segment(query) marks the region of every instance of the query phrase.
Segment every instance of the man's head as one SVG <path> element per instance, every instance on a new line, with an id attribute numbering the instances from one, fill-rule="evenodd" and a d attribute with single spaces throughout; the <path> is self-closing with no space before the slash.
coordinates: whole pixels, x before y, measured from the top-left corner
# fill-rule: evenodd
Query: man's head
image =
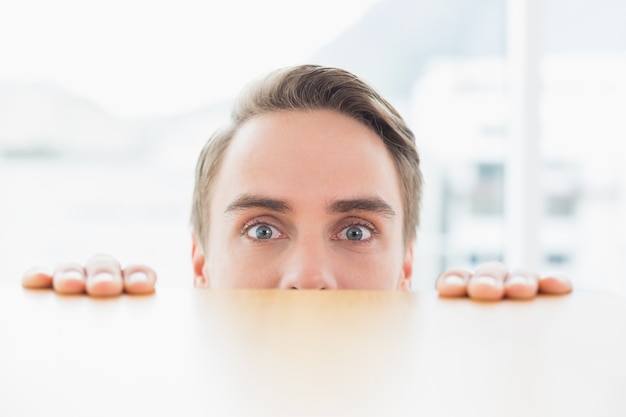
<path id="1" fill-rule="evenodd" d="M 201 153 L 197 168 L 193 203 L 194 263 L 198 284 L 217 286 L 286 286 L 285 267 L 267 264 L 292 262 L 287 254 L 297 251 L 306 234 L 319 228 L 320 247 L 304 249 L 307 253 L 319 251 L 317 262 L 338 288 L 355 287 L 377 287 L 376 282 L 356 283 L 356 275 L 345 280 L 333 272 L 353 263 L 353 275 L 360 273 L 356 265 L 364 265 L 388 250 L 402 253 L 401 268 L 406 284 L 410 282 L 410 268 L 407 264 L 419 219 L 419 209 L 422 180 L 413 135 L 395 109 L 368 85 L 344 70 L 314 66 L 300 66 L 276 71 L 250 85 L 241 95 L 233 110 L 231 124 L 211 138 Z M 242 277 L 223 285 L 216 275 L 238 273 L 265 275 L 270 268 L 273 277 L 249 281 Z M 256 269 L 233 271 L 222 266 L 234 262 L 248 264 L 258 254 L 261 262 Z M 338 242 L 351 242 L 349 252 L 362 254 L 353 258 L 345 253 L 334 261 L 324 262 L 345 250 L 332 245 Z M 384 222 L 385 236 L 371 223 Z M 362 214 L 372 215 L 375 222 L 360 218 Z M 247 216 L 256 220 L 238 224 Z M 343 229 L 333 230 L 340 224 L 346 224 Z M 390 256 L 387 263 L 399 261 Z M 320 287 L 334 286 L 328 282 Z M 303 266 L 309 260 L 301 258 Z M 397 200 L 395 206 L 388 201 Z M 315 212 L 316 201 L 320 209 Z"/>

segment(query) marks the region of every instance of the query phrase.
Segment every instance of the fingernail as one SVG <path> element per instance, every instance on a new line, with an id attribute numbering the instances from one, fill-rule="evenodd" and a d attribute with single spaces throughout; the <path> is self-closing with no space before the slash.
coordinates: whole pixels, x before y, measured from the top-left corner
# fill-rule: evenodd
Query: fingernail
<path id="1" fill-rule="evenodd" d="M 49 274 L 49 270 L 43 267 L 32 267 L 25 272 L 25 275 L 32 276 L 42 274 Z"/>
<path id="2" fill-rule="evenodd" d="M 147 282 L 148 280 L 148 275 L 144 272 L 139 271 L 131 274 L 128 279 L 130 283 L 141 282 Z"/>
<path id="3" fill-rule="evenodd" d="M 557 280 L 563 283 L 569 283 L 570 281 L 567 277 L 567 276 L 561 273 L 557 272 L 553 273 L 548 275 L 548 276 Z"/>
<path id="4" fill-rule="evenodd" d="M 110 282 L 114 281 L 114 275 L 108 272 L 99 272 L 91 277 L 91 279 L 92 283 L 103 282 Z"/>
<path id="5" fill-rule="evenodd" d="M 83 280 L 84 278 L 83 274 L 79 271 L 75 270 L 69 270 L 61 273 L 57 275 L 57 277 L 63 280 Z"/>
<path id="6" fill-rule="evenodd" d="M 447 286 L 461 287 L 466 285 L 466 284 L 465 280 L 461 277 L 456 275 L 450 275 L 445 278 L 443 283 Z"/>
<path id="7" fill-rule="evenodd" d="M 494 277 L 490 276 L 480 276 L 471 279 L 471 283 L 475 284 L 484 285 L 495 287 L 499 286 L 501 285 L 498 280 Z"/>
<path id="8" fill-rule="evenodd" d="M 515 276 L 512 276 L 507 279 L 506 284 L 507 286 L 520 285 L 526 285 L 530 282 L 529 281 L 526 277 L 519 275 Z"/>

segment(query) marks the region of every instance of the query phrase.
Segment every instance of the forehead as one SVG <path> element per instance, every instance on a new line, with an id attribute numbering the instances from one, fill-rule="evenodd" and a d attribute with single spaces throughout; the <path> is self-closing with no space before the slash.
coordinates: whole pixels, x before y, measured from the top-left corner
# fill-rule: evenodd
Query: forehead
<path id="1" fill-rule="evenodd" d="M 398 208 L 401 204 L 398 176 L 392 158 L 380 137 L 365 125 L 350 117 L 328 110 L 288 111 L 267 113 L 250 118 L 236 132 L 225 155 L 214 189 L 214 200 L 226 194 L 232 196 L 248 192 L 269 194 L 284 198 L 295 199 L 302 202 L 341 197 L 376 194 Z"/>

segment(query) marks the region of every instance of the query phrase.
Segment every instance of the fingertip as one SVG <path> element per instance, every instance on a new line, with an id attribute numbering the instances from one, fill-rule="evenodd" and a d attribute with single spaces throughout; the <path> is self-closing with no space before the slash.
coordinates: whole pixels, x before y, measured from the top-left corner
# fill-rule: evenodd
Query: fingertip
<path id="1" fill-rule="evenodd" d="M 472 277 L 470 280 L 467 287 L 467 291 L 468 295 L 471 299 L 485 301 L 494 301 L 502 299 L 505 294 L 503 282 L 495 277 L 486 275 Z"/>
<path id="2" fill-rule="evenodd" d="M 469 279 L 467 291 L 470 298 L 475 300 L 486 301 L 494 301 L 503 299 L 505 295 L 504 283 L 508 276 L 508 270 L 501 262 L 495 261 L 480 264 L 475 270 L 473 276 Z"/>
<path id="3" fill-rule="evenodd" d="M 440 296 L 445 297 L 465 297 L 467 294 L 467 278 L 461 275 L 455 274 L 449 274 L 442 276 L 438 279 L 436 284 L 436 288 Z"/>
<path id="4" fill-rule="evenodd" d="M 130 295 L 147 295 L 155 293 L 155 286 L 150 283 L 135 283 L 125 287 L 125 292 Z"/>
<path id="5" fill-rule="evenodd" d="M 49 271 L 44 268 L 40 267 L 34 267 L 29 269 L 23 274 L 21 283 L 24 288 L 37 289 L 52 288 L 52 276 Z"/>
<path id="6" fill-rule="evenodd" d="M 504 284 L 505 294 L 507 298 L 524 300 L 522 299 L 531 299 L 536 297 L 538 292 L 538 281 L 535 275 L 531 273 L 524 274 L 520 273 L 509 276 Z"/>
<path id="7" fill-rule="evenodd" d="M 494 278 L 502 283 L 506 279 L 509 274 L 509 270 L 505 265 L 498 261 L 493 261 L 487 262 L 478 265 L 474 271 L 473 276 L 476 277 L 486 276 Z"/>
<path id="8" fill-rule="evenodd" d="M 543 294 L 548 294 L 559 295 L 568 294 L 573 291 L 573 286 L 570 279 L 562 273 L 552 273 L 543 277 L 539 281 L 539 292 Z"/>
<path id="9" fill-rule="evenodd" d="M 81 266 L 76 265 L 72 266 L 59 267 L 54 273 L 52 279 L 52 284 L 55 291 L 60 294 L 77 294 L 85 292 L 85 271 Z"/>
<path id="10" fill-rule="evenodd" d="M 467 284 L 472 274 L 469 270 L 461 268 L 452 268 L 444 271 L 437 279 L 435 285 L 436 289 L 441 297 L 467 297 Z"/>
<path id="11" fill-rule="evenodd" d="M 96 254 L 89 259 L 84 267 L 87 274 L 86 285 L 86 290 L 89 295 L 93 297 L 113 297 L 121 295 L 124 289 L 121 268 L 119 261 L 115 258 L 106 254 Z"/>
<path id="12" fill-rule="evenodd" d="M 150 294 L 155 292 L 155 286 L 157 278 L 156 272 L 151 268 L 144 265 L 133 265 L 124 269 L 123 273 L 124 283 L 124 291 L 129 294 L 139 295 L 142 294 Z"/>
<path id="13" fill-rule="evenodd" d="M 122 280 L 119 274 L 108 271 L 100 271 L 88 276 L 86 288 L 89 295 L 95 297 L 113 297 L 121 295 L 123 288 Z"/>

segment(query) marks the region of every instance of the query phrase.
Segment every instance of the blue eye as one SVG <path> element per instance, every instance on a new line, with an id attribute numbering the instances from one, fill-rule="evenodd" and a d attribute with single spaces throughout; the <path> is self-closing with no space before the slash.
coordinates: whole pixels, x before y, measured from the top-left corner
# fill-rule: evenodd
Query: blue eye
<path id="1" fill-rule="evenodd" d="M 253 239 L 266 240 L 279 237 L 281 233 L 275 228 L 266 224 L 260 224 L 255 226 L 251 227 L 247 230 L 247 236 Z"/>
<path id="2" fill-rule="evenodd" d="M 372 236 L 372 232 L 366 227 L 353 225 L 343 229 L 341 231 L 339 234 L 339 239 L 355 241 L 366 240 Z"/>

